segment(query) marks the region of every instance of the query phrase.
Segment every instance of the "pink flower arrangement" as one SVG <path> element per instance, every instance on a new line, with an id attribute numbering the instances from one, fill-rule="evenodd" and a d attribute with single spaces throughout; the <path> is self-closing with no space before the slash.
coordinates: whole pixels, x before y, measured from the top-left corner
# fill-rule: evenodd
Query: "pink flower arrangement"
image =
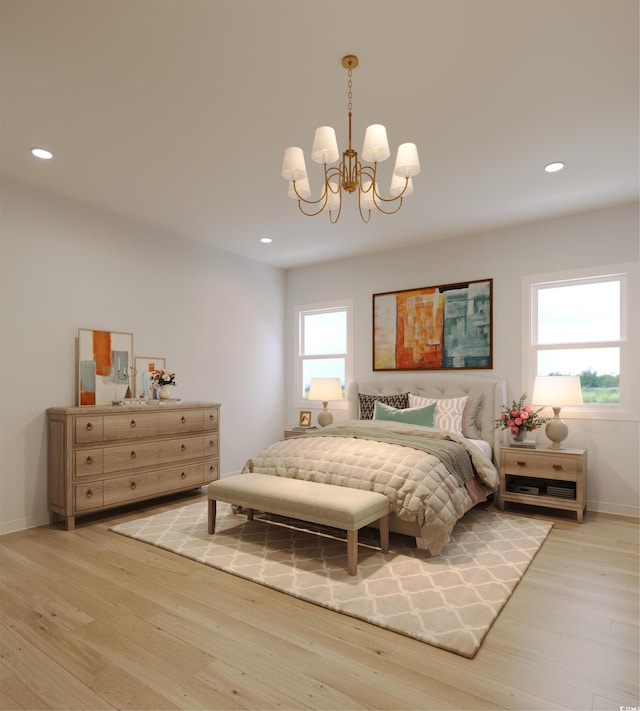
<path id="1" fill-rule="evenodd" d="M 539 426 L 548 422 L 549 418 L 542 417 L 538 414 L 544 407 L 535 410 L 528 404 L 524 404 L 528 393 L 524 393 L 518 401 L 513 401 L 511 406 L 509 407 L 503 405 L 504 409 L 499 418 L 494 421 L 494 429 L 509 429 L 512 435 L 517 436 L 521 433 L 535 430 Z"/>
<path id="2" fill-rule="evenodd" d="M 176 384 L 175 377 L 176 379 L 176 374 L 163 369 L 159 371 L 153 371 L 151 374 L 151 381 L 152 387 L 157 388 L 168 385 L 175 386 Z"/>

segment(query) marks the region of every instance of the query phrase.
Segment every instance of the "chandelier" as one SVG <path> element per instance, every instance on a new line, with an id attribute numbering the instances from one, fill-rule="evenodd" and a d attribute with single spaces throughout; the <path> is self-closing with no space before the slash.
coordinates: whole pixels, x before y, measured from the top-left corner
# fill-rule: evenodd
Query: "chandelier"
<path id="1" fill-rule="evenodd" d="M 326 210 L 333 225 L 337 222 L 341 214 L 343 193 L 358 193 L 358 206 L 361 219 L 367 224 L 374 209 L 386 214 L 393 214 L 399 211 L 404 198 L 413 192 L 412 178 L 421 171 L 416 144 L 407 142 L 399 146 L 389 192 L 391 197 L 384 197 L 380 194 L 377 177 L 378 164 L 390 157 L 389 147 L 385 127 L 379 124 L 370 125 L 366 130 L 361 158 L 372 165 L 361 163 L 357 152 L 352 147 L 352 72 L 358 65 L 358 58 L 354 55 L 346 55 L 342 60 L 342 66 L 348 70 L 348 147 L 342 154 L 342 159 L 338 166 L 332 166 L 340 157 L 334 128 L 323 126 L 316 129 L 311 155 L 311 160 L 324 165 L 324 179 L 322 193 L 317 200 L 310 199 L 311 193 L 303 150 L 298 147 L 286 147 L 282 168 L 281 176 L 289 182 L 288 196 L 297 200 L 300 211 L 307 216 L 314 216 Z"/>

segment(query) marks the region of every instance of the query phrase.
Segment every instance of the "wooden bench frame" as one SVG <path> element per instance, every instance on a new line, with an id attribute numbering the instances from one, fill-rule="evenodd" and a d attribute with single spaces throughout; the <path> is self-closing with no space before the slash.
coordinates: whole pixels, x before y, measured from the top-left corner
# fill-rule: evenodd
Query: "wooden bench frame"
<path id="1" fill-rule="evenodd" d="M 389 550 L 389 503 L 387 497 L 377 492 L 289 478 L 252 473 L 227 476 L 211 483 L 208 488 L 208 534 L 215 534 L 216 512 L 216 501 L 223 501 L 247 508 L 247 519 L 252 521 L 257 510 L 333 527 L 347 531 L 347 565 L 349 574 L 355 575 L 357 571 L 358 549 L 358 529 L 379 520 L 381 551 L 387 554 Z"/>

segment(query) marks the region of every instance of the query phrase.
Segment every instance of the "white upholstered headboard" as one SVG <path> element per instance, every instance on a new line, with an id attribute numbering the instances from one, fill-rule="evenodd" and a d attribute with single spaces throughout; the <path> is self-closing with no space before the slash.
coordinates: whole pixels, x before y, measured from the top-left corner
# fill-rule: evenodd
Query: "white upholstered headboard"
<path id="1" fill-rule="evenodd" d="M 502 430 L 493 430 L 494 420 L 499 417 L 502 407 L 506 402 L 506 382 L 499 379 L 458 372 L 412 372 L 405 373 L 382 374 L 350 383 L 348 390 L 349 419 L 359 419 L 359 394 L 376 395 L 394 395 L 408 392 L 423 397 L 437 398 L 470 396 L 465 414 L 472 419 L 481 437 L 493 447 L 495 454 L 502 441 Z"/>

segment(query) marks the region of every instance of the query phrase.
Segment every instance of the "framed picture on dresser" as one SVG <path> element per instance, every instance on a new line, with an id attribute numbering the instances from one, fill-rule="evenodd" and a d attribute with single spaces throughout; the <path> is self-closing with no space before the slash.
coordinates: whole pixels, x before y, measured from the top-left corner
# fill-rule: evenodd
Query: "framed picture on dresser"
<path id="1" fill-rule="evenodd" d="M 147 399 L 152 397 L 151 380 L 150 375 L 153 371 L 166 369 L 166 359 L 163 357 L 155 357 L 135 356 L 135 364 L 134 397 Z"/>
<path id="2" fill-rule="evenodd" d="M 133 359 L 133 333 L 79 328 L 77 344 L 78 406 L 111 404 L 114 399 L 123 399 L 131 387 L 134 366 Z"/>

